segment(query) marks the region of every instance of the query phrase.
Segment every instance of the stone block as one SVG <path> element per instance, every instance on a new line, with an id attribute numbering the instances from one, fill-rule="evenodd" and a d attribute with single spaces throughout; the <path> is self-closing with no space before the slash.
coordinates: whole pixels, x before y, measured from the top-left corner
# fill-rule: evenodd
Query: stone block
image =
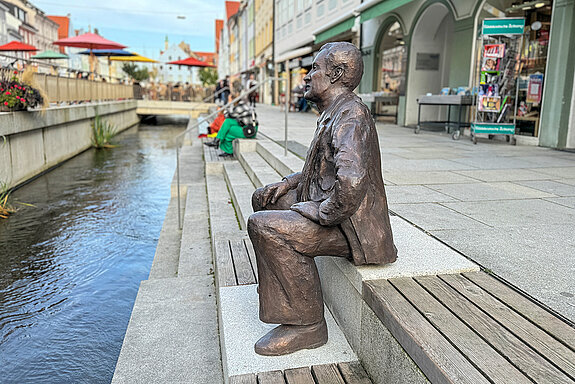
<path id="1" fill-rule="evenodd" d="M 341 271 L 334 261 L 332 257 L 317 257 L 315 260 L 320 275 L 324 300 L 330 310 L 354 351 L 358 351 L 360 347 L 361 335 L 361 306 L 363 299 L 348 279 L 343 276 Z"/>
<path id="2" fill-rule="evenodd" d="M 429 187 L 421 185 L 408 185 L 406 186 L 386 186 L 387 199 L 390 205 L 412 203 L 448 202 L 452 201 L 456 201 L 454 198 L 445 194 L 435 191 Z"/>
<path id="3" fill-rule="evenodd" d="M 276 357 L 261 356 L 256 354 L 254 350 L 254 345 L 257 340 L 277 325 L 265 324 L 259 320 L 258 309 L 258 295 L 256 289 L 257 285 L 244 285 L 246 286 L 222 287 L 219 291 L 220 319 L 220 332 L 225 380 L 231 376 L 254 373 L 324 364 L 354 361 L 358 360 L 327 308 L 325 313 L 328 326 L 329 340 L 326 345 L 312 350 L 303 350 L 287 355 Z"/>
<path id="4" fill-rule="evenodd" d="M 531 188 L 526 187 L 510 182 L 495 182 L 491 183 L 467 184 L 456 184 L 434 185 L 428 187 L 441 193 L 463 201 L 496 200 L 510 200 L 535 198 L 556 197 L 554 195 Z"/>
<path id="5" fill-rule="evenodd" d="M 361 308 L 361 346 L 357 351 L 359 358 L 374 384 L 419 384 L 430 383 L 421 371 L 381 321 L 369 307 L 369 306 L 362 301 Z"/>
<path id="6" fill-rule="evenodd" d="M 362 294 L 362 282 L 366 280 L 387 279 L 398 277 L 407 277 L 442 274 L 469 272 L 479 270 L 479 266 L 469 260 L 449 247 L 420 230 L 399 217 L 393 216 L 391 220 L 394 241 L 398 251 L 398 257 L 396 262 L 382 266 L 376 265 L 355 266 L 347 260 L 342 258 L 333 258 L 334 262 L 349 280 L 358 292 Z"/>

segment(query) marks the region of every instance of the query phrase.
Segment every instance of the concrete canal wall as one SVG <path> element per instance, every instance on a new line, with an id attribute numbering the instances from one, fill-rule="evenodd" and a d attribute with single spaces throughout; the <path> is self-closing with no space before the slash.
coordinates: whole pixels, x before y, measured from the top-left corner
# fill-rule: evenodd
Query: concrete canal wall
<path id="1" fill-rule="evenodd" d="M 108 121 L 114 125 L 118 131 L 122 131 L 140 122 L 136 113 L 136 100 L 130 100 L 104 103 L 89 104 L 50 108 L 43 112 L 39 111 L 29 112 L 0 113 L 0 182 L 7 183 L 10 187 L 15 186 L 56 165 L 91 147 L 91 123 L 96 115 L 100 115 L 104 121 Z"/>

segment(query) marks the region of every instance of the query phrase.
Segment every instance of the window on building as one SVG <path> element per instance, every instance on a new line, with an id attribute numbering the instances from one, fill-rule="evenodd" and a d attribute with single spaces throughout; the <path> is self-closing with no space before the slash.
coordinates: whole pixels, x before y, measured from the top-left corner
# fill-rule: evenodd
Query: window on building
<path id="1" fill-rule="evenodd" d="M 288 0 L 288 20 L 292 20 L 294 16 L 294 0 Z"/>
<path id="2" fill-rule="evenodd" d="M 322 3 L 317 6 L 317 11 L 316 13 L 318 18 L 323 16 L 325 12 L 325 4 Z"/>
<path id="3" fill-rule="evenodd" d="M 306 9 L 310 8 L 312 4 L 312 0 L 304 0 L 304 9 Z"/>
<path id="4" fill-rule="evenodd" d="M 296 2 L 297 8 L 296 10 L 298 13 L 303 11 L 304 9 L 304 0 L 297 0 L 297 4 Z"/>
<path id="5" fill-rule="evenodd" d="M 334 10 L 337 6 L 338 0 L 329 0 L 328 3 L 328 11 Z"/>

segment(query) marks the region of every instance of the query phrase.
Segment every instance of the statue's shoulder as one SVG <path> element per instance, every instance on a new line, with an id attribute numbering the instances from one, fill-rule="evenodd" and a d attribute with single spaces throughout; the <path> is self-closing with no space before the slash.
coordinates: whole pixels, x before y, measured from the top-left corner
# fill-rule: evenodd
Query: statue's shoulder
<path id="1" fill-rule="evenodd" d="M 366 118 L 371 116 L 369 109 L 363 102 L 360 97 L 353 93 L 349 93 L 351 94 L 345 96 L 339 106 L 339 113 L 343 117 L 360 118 Z"/>

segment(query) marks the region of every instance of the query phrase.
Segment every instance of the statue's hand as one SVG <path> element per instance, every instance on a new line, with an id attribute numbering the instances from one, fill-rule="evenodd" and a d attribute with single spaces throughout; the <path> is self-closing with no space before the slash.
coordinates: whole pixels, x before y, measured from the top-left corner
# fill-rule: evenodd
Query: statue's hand
<path id="1" fill-rule="evenodd" d="M 303 216 L 315 222 L 319 223 L 319 210 L 320 202 L 307 201 L 305 202 L 301 202 L 293 204 L 290 208 L 292 210 L 299 213 Z"/>
<path id="2" fill-rule="evenodd" d="M 265 207 L 269 204 L 275 204 L 279 198 L 286 194 L 290 190 L 289 185 L 286 181 L 270 184 L 264 187 L 263 195 L 262 197 L 263 201 L 262 202 L 262 206 Z"/>

